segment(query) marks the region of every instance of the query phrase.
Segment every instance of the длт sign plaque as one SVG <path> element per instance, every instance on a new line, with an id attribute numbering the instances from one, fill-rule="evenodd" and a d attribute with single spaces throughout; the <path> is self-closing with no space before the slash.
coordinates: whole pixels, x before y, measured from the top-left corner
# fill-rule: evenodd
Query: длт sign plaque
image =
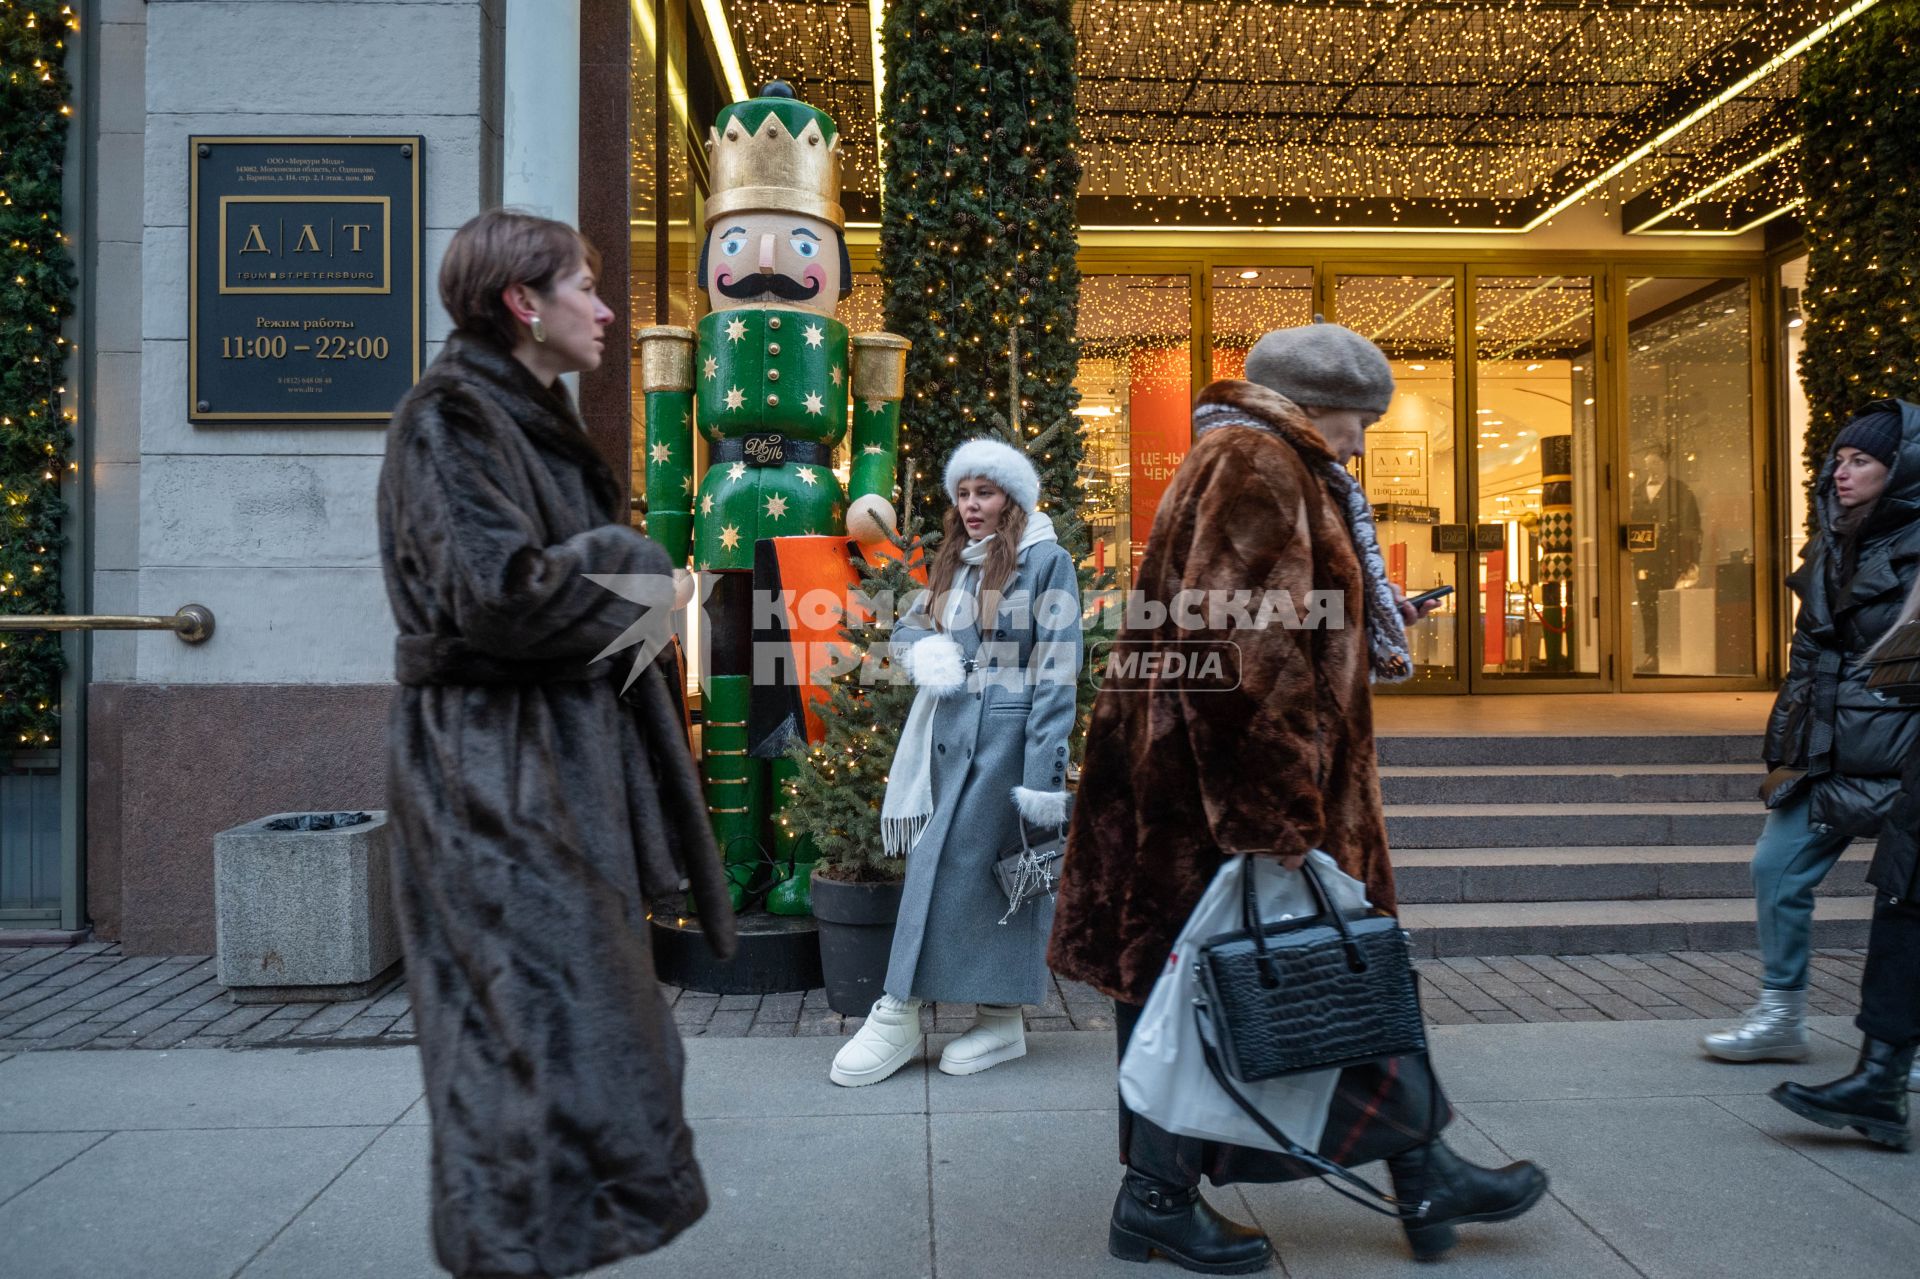
<path id="1" fill-rule="evenodd" d="M 383 422 L 422 372 L 421 236 L 423 139 L 416 137 L 198 137 L 189 138 L 191 175 L 189 417 L 195 423 Z"/>

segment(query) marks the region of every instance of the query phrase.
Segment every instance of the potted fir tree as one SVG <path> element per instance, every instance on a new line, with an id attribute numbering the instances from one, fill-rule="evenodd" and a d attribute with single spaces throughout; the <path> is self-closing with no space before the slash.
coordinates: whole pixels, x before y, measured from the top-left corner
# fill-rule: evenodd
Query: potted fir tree
<path id="1" fill-rule="evenodd" d="M 799 767 L 786 784 L 790 799 L 782 819 L 798 837 L 811 841 L 818 855 L 811 890 L 829 1006 L 841 1014 L 864 1015 L 882 990 L 905 873 L 905 861 L 886 857 L 882 851 L 881 818 L 887 775 L 916 689 L 910 682 L 896 679 L 887 654 L 895 612 L 882 608 L 880 616 L 844 613 L 840 635 L 854 660 L 828 683 L 828 695 L 817 709 L 826 731 L 821 742 L 796 742 L 790 752 Z M 882 558 L 877 567 L 856 558 L 861 593 L 868 599 L 893 602 L 902 611 L 922 584 L 910 566 L 921 564 L 924 550 L 918 521 L 908 517 L 905 536 L 893 542 L 900 556 Z"/>

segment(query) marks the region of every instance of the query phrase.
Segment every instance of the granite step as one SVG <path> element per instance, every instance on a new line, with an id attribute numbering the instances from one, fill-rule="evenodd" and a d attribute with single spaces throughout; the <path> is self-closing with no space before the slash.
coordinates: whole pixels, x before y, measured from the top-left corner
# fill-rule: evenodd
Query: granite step
<path id="1" fill-rule="evenodd" d="M 1423 849 L 1395 848 L 1392 855 L 1397 891 L 1402 904 L 1419 904 L 1674 900 L 1741 897 L 1750 894 L 1751 844 L 1651 847 L 1572 846 L 1564 847 Z M 1872 892 L 1863 875 L 1872 855 L 1872 841 L 1858 841 L 1842 858 L 1820 889 L 1821 897 L 1864 896 Z"/>
<path id="2" fill-rule="evenodd" d="M 1392 849 L 1501 847 L 1506 848 L 1552 848 L 1562 846 L 1652 847 L 1682 845 L 1751 845 L 1760 832 L 1766 813 L 1757 800 L 1742 802 L 1708 802 L 1680 804 L 1626 803 L 1388 804 L 1385 808 L 1388 839 Z"/>
<path id="3" fill-rule="evenodd" d="M 1375 740 L 1382 765 L 1435 766 L 1462 768 L 1489 765 L 1662 764 L 1743 764 L 1758 767 L 1762 739 L 1757 735 L 1660 735 L 1634 736 L 1565 734 L 1561 735 L 1457 736 L 1382 735 Z"/>
<path id="4" fill-rule="evenodd" d="M 1500 765 L 1387 765 L 1380 768 L 1383 798 L 1388 804 L 1482 804 L 1531 802 L 1545 798 L 1572 803 L 1674 803 L 1754 801 L 1763 772 L 1756 762 L 1747 763 Z"/>
<path id="5" fill-rule="evenodd" d="M 1756 944 L 1753 900 L 1744 896 L 1667 901 L 1624 900 L 1408 905 L 1399 915 L 1411 934 L 1417 957 L 1456 957 L 1502 955 L 1546 955 L 1710 951 L 1752 948 Z M 1868 896 L 1823 898 L 1817 908 L 1812 940 L 1815 947 L 1865 947 L 1873 902 Z"/>

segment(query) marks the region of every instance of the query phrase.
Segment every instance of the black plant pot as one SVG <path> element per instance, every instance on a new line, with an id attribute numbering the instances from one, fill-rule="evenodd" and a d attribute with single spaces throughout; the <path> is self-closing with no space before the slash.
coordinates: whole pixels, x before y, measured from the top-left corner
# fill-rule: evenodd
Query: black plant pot
<path id="1" fill-rule="evenodd" d="M 900 880 L 877 883 L 850 883 L 823 877 L 816 872 L 811 879 L 812 907 L 818 930 L 822 971 L 829 1007 L 839 1014 L 864 1016 L 882 993 L 904 882 Z"/>

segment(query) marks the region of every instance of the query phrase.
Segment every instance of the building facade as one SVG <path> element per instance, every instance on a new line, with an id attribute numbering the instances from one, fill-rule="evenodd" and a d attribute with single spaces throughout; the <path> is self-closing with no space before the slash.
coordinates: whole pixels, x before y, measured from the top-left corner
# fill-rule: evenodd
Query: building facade
<path id="1" fill-rule="evenodd" d="M 1412 694 L 1770 688 L 1779 675 L 1787 617 L 1780 579 L 1799 541 L 1799 402 L 1791 373 L 1803 263 L 1786 180 L 1795 59 L 1857 4 L 1569 5 L 1191 5 L 1096 0 L 1072 6 L 1081 49 L 1080 419 L 1094 560 L 1125 575 L 1142 551 L 1160 493 L 1186 451 L 1190 399 L 1210 379 L 1235 376 L 1260 333 L 1322 314 L 1363 331 L 1389 351 L 1401 389 L 1361 463 L 1392 573 L 1410 592 L 1450 584 L 1456 592 L 1419 634 Z M 137 953 L 212 949 L 211 834 L 274 810 L 381 807 L 393 631 L 377 563 L 373 498 L 385 438 L 379 422 L 202 423 L 189 390 L 194 139 L 411 136 L 421 140 L 422 336 L 429 359 L 449 332 L 431 283 L 452 230 L 503 201 L 579 222 L 606 255 L 603 292 L 628 328 L 697 318 L 694 261 L 706 177 L 701 142 L 717 108 L 777 76 L 835 115 L 845 136 L 855 289 L 841 313 L 851 329 L 881 328 L 874 4 L 740 0 L 107 0 L 86 10 L 75 47 L 74 202 L 83 290 L 73 394 L 79 417 L 71 612 L 164 615 L 195 602 L 218 619 L 204 644 L 160 632 L 91 632 L 72 639 L 57 873 L 7 903 L 14 927 L 92 929 Z M 633 479 L 636 523 L 644 512 L 644 405 L 633 366 L 613 360 L 577 387 L 592 438 Z"/>

